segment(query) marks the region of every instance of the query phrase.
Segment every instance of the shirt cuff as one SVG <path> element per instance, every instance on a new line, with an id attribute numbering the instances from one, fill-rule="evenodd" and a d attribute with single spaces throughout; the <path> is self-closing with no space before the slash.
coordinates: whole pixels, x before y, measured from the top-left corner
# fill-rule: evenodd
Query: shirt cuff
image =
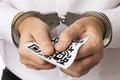
<path id="1" fill-rule="evenodd" d="M 120 11 L 120 7 L 119 7 L 109 10 L 101 12 L 104 13 L 109 19 L 111 23 L 112 29 L 112 40 L 109 46 L 107 47 L 112 48 L 120 48 L 120 42 L 119 44 L 120 38 L 119 36 L 120 32 L 120 22 L 119 17 L 120 19 L 120 13 L 119 15 Z"/>
<path id="2" fill-rule="evenodd" d="M 12 21 L 15 15 L 21 11 L 15 9 L 8 5 L 4 3 L 0 3 L 0 34 L 3 40 L 9 43 L 14 45 L 13 41 L 12 40 L 11 31 L 11 27 Z"/>

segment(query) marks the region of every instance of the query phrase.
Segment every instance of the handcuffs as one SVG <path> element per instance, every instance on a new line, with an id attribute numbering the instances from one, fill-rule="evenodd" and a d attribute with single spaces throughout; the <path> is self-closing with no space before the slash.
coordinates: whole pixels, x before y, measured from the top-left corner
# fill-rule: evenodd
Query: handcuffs
<path id="1" fill-rule="evenodd" d="M 12 38 L 15 45 L 17 47 L 19 46 L 20 34 L 18 30 L 17 31 L 17 26 L 19 26 L 22 21 L 29 17 L 34 17 L 32 16 L 40 18 L 40 20 L 44 21 L 50 28 L 51 29 L 52 29 L 59 25 L 60 23 L 61 22 L 66 25 L 68 26 L 75 22 L 77 20 L 86 16 L 92 16 L 97 18 L 102 21 L 105 26 L 105 30 L 104 39 L 103 38 L 104 42 L 104 47 L 107 47 L 111 41 L 112 39 L 112 29 L 111 24 L 108 18 L 105 14 L 96 12 L 92 12 L 92 11 L 84 13 L 85 14 L 78 14 L 69 12 L 65 13 L 67 14 L 59 17 L 57 13 L 42 14 L 39 12 L 34 11 L 31 11 L 24 13 L 21 15 L 13 22 L 11 30 Z"/>

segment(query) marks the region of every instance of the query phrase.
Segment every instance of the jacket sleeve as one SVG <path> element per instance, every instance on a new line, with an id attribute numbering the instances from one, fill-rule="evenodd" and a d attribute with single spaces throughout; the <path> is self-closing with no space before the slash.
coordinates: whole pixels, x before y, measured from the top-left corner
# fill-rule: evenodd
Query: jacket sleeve
<path id="1" fill-rule="evenodd" d="M 112 40 L 109 46 L 107 47 L 110 48 L 120 48 L 120 6 L 117 7 L 109 10 L 108 10 L 101 12 L 103 13 L 108 17 L 111 23 L 112 27 Z"/>
<path id="2" fill-rule="evenodd" d="M 14 45 L 13 41 L 12 40 L 11 31 L 11 27 L 12 21 L 15 15 L 20 12 L 20 11 L 14 8 L 8 4 L 4 2 L 0 1 L 0 37 L 5 41 L 13 45 Z"/>

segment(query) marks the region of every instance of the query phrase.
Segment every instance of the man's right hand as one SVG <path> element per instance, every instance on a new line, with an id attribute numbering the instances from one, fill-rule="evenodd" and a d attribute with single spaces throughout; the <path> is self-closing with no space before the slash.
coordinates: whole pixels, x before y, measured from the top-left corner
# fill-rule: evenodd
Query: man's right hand
<path id="1" fill-rule="evenodd" d="M 22 45 L 29 42 L 37 42 L 42 53 L 46 55 L 50 55 L 54 53 L 54 48 L 51 42 L 50 37 L 50 30 L 48 26 L 46 25 L 48 24 L 46 24 L 38 18 L 34 17 L 30 17 L 26 19 L 20 24 L 19 28 L 18 26 L 18 31 L 19 31 L 21 36 L 20 39 L 20 44 L 18 49 L 21 63 L 25 65 L 29 68 L 40 70 L 43 69 L 50 69 L 55 68 L 55 65 L 49 63 L 42 59 L 36 55 L 23 48 L 21 45 Z"/>

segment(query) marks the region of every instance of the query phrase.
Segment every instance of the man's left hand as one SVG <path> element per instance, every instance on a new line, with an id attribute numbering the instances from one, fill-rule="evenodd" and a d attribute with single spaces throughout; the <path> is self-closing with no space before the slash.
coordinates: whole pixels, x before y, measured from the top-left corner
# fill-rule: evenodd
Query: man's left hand
<path id="1" fill-rule="evenodd" d="M 103 40 L 104 31 L 104 26 L 102 22 L 96 18 L 91 16 L 89 17 L 85 17 L 81 19 L 78 20 L 71 25 L 60 34 L 59 40 L 56 46 L 55 47 L 56 50 L 59 51 L 63 51 L 70 45 L 72 41 L 77 39 L 81 39 L 89 35 L 90 37 L 86 43 L 80 48 L 77 54 L 77 56 L 75 60 L 72 65 L 68 68 L 66 69 L 62 69 L 61 67 L 61 70 L 65 73 L 74 77 L 80 77 L 80 76 L 85 74 L 91 69 L 99 63 L 103 56 L 103 47 L 104 49 Z"/>

